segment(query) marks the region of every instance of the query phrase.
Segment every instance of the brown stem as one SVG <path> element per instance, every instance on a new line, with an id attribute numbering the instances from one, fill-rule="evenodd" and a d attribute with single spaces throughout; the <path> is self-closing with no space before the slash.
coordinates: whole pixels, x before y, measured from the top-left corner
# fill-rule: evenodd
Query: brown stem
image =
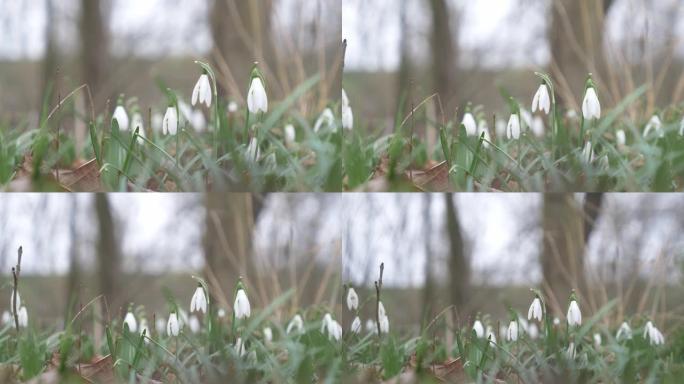
<path id="1" fill-rule="evenodd" d="M 381 332 L 379 312 L 380 299 L 380 295 L 382 284 L 382 280 L 384 268 L 384 263 L 380 263 L 380 269 L 379 280 L 375 281 L 376 295 L 376 322 L 378 337 L 381 338 Z"/>
<path id="2" fill-rule="evenodd" d="M 21 261 L 23 250 L 21 246 L 18 249 L 18 259 L 16 267 L 12 267 L 13 282 L 12 305 L 13 312 L 16 331 L 19 332 L 19 322 L 17 308 L 18 283 L 18 277 L 19 279 Z"/>

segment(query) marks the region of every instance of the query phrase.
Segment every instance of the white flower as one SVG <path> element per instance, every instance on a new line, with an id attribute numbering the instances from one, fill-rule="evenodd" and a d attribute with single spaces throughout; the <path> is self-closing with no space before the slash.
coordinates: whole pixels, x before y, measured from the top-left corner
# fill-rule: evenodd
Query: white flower
<path id="1" fill-rule="evenodd" d="M 651 132 L 655 131 L 659 138 L 660 137 L 664 137 L 664 132 L 662 129 L 662 123 L 660 119 L 657 115 L 653 115 L 647 124 L 645 128 L 643 136 L 648 137 Z"/>
<path id="2" fill-rule="evenodd" d="M 246 160 L 249 162 L 255 162 L 259 160 L 260 156 L 260 149 L 258 145 L 258 141 L 256 137 L 252 137 L 248 145 L 246 152 Z"/>
<path id="3" fill-rule="evenodd" d="M 341 339 L 342 335 L 342 328 L 340 324 L 336 321 L 332 319 L 331 318 L 327 325 L 327 329 L 330 340 L 331 339 L 338 341 Z"/>
<path id="4" fill-rule="evenodd" d="M 291 333 L 292 331 L 296 331 L 297 333 L 302 334 L 304 325 L 302 317 L 298 314 L 296 314 L 287 326 L 286 331 L 287 334 Z"/>
<path id="5" fill-rule="evenodd" d="M 199 320 L 196 315 L 191 315 L 188 320 L 188 325 L 192 333 L 196 333 L 200 331 L 201 325 Z"/>
<path id="6" fill-rule="evenodd" d="M 536 339 L 539 335 L 539 329 L 536 323 L 531 323 L 527 328 L 527 332 L 531 339 Z"/>
<path id="7" fill-rule="evenodd" d="M 236 319 L 248 318 L 251 314 L 250 304 L 244 289 L 239 288 L 237 292 L 234 304 L 234 310 Z"/>
<path id="8" fill-rule="evenodd" d="M 207 312 L 207 302 L 204 290 L 202 286 L 197 286 L 196 290 L 191 299 L 190 312 L 196 312 L 194 311 L 205 313 Z"/>
<path id="9" fill-rule="evenodd" d="M 506 135 L 508 139 L 518 139 L 520 136 L 520 119 L 518 113 L 514 113 L 510 116 L 506 130 Z"/>
<path id="10" fill-rule="evenodd" d="M 295 127 L 291 124 L 287 124 L 284 129 L 285 144 L 289 147 L 293 145 L 295 142 L 296 138 L 296 134 Z"/>
<path id="11" fill-rule="evenodd" d="M 132 117 L 131 122 L 131 127 L 134 133 L 137 128 L 138 130 L 138 134 L 139 136 L 137 140 L 141 145 L 144 141 L 142 138 L 146 137 L 145 134 L 144 125 L 144 121 L 142 116 L 139 112 L 135 112 Z"/>
<path id="12" fill-rule="evenodd" d="M 384 334 L 390 333 L 389 332 L 389 321 L 388 316 L 384 315 L 386 316 L 381 316 L 379 320 L 380 322 L 380 332 Z"/>
<path id="13" fill-rule="evenodd" d="M 598 119 L 601 115 L 601 107 L 598 98 L 597 94 L 594 87 L 587 87 L 582 105 L 582 111 L 584 119 L 588 120 L 594 118 Z"/>
<path id="14" fill-rule="evenodd" d="M 23 305 L 18 311 L 17 315 L 18 319 L 19 327 L 26 328 L 28 325 L 28 317 L 27 308 Z"/>
<path id="15" fill-rule="evenodd" d="M 567 350 L 566 351 L 566 357 L 568 360 L 572 360 L 575 358 L 576 354 L 576 350 L 574 342 L 570 342 L 570 343 Z"/>
<path id="16" fill-rule="evenodd" d="M 378 302 L 378 317 L 381 317 L 379 318 L 386 316 L 386 312 L 383 304 L 380 300 L 380 302 Z"/>
<path id="17" fill-rule="evenodd" d="M 239 336 L 236 341 L 236 343 L 234 347 L 235 353 L 238 354 L 239 357 L 242 357 L 246 355 L 246 348 L 241 338 Z"/>
<path id="18" fill-rule="evenodd" d="M 267 345 L 271 343 L 273 339 L 273 335 L 272 330 L 270 327 L 265 327 L 263 330 L 264 339 Z"/>
<path id="19" fill-rule="evenodd" d="M 118 105 L 115 109 L 112 118 L 112 120 L 116 120 L 121 131 L 127 131 L 129 127 L 129 119 L 127 114 L 123 106 L 122 105 Z"/>
<path id="20" fill-rule="evenodd" d="M 595 348 L 599 348 L 602 344 L 602 338 L 600 333 L 594 333 L 593 335 L 593 339 Z"/>
<path id="21" fill-rule="evenodd" d="M 356 334 L 360 333 L 361 329 L 361 321 L 359 317 L 360 316 L 356 316 L 353 321 L 351 325 L 351 332 Z"/>
<path id="22" fill-rule="evenodd" d="M 162 334 L 163 333 L 165 329 L 167 324 L 166 320 L 162 317 L 158 317 L 155 321 L 155 327 L 156 331 L 158 334 Z"/>
<path id="23" fill-rule="evenodd" d="M 180 327 L 177 314 L 175 313 L 171 313 L 168 320 L 166 328 L 167 334 L 169 336 L 177 336 L 179 335 Z"/>
<path id="24" fill-rule="evenodd" d="M 371 333 L 377 333 L 377 325 L 372 319 L 368 319 L 365 324 L 365 326 L 366 332 Z"/>
<path id="25" fill-rule="evenodd" d="M 539 87 L 533 98 L 532 105 L 532 113 L 536 112 L 537 110 L 545 112 L 547 114 L 550 112 L 551 104 L 550 96 L 546 84 L 542 83 Z"/>
<path id="26" fill-rule="evenodd" d="M 191 102 L 194 107 L 199 100 L 199 104 L 205 103 L 206 107 L 211 107 L 212 97 L 212 90 L 208 75 L 204 72 L 199 78 L 193 90 Z"/>
<path id="27" fill-rule="evenodd" d="M 237 112 L 239 108 L 238 104 L 234 101 L 230 101 L 227 106 L 227 109 L 228 113 L 233 113 Z"/>
<path id="28" fill-rule="evenodd" d="M 325 333 L 327 329 L 328 325 L 332 320 L 332 317 L 330 313 L 326 313 L 323 318 L 321 324 L 320 332 L 323 333 Z"/>
<path id="29" fill-rule="evenodd" d="M 540 137 L 544 136 L 545 127 L 543 119 L 540 116 L 536 115 L 538 116 L 534 116 L 533 121 L 532 119 L 531 129 L 534 135 L 538 137 Z"/>
<path id="30" fill-rule="evenodd" d="M 483 325 L 481 321 L 479 319 L 475 321 L 472 328 L 475 332 L 477 337 L 479 338 L 483 338 L 485 334 L 485 330 Z"/>
<path id="31" fill-rule="evenodd" d="M 530 320 L 535 319 L 539 321 L 542 321 L 542 317 L 543 315 L 542 310 L 542 306 L 541 301 L 539 297 L 535 297 L 529 308 L 527 317 L 529 321 Z"/>
<path id="32" fill-rule="evenodd" d="M 146 319 L 142 319 L 140 323 L 140 335 L 143 335 L 143 332 L 146 336 L 145 341 L 147 343 L 150 341 L 146 338 L 150 336 L 150 333 L 147 321 Z"/>
<path id="33" fill-rule="evenodd" d="M 487 148 L 489 147 L 489 143 L 491 140 L 490 134 L 489 133 L 489 129 L 486 120 L 483 119 L 479 121 L 477 129 L 477 135 L 478 139 L 484 132 L 484 138 L 483 145 L 486 149 Z"/>
<path id="34" fill-rule="evenodd" d="M 557 317 L 556 316 L 553 320 L 553 325 L 556 326 L 560 325 L 560 319 Z"/>
<path id="35" fill-rule="evenodd" d="M 494 344 L 496 344 L 497 339 L 495 334 L 491 326 L 487 326 L 486 331 L 486 336 L 489 341 Z"/>
<path id="36" fill-rule="evenodd" d="M 518 337 L 518 325 L 517 321 L 513 320 L 509 323 L 509 325 L 506 332 L 506 337 L 508 341 L 516 341 Z"/>
<path id="37" fill-rule="evenodd" d="M 527 110 L 523 108 L 521 110 L 520 108 L 521 127 L 521 131 L 523 131 L 527 128 L 532 126 L 533 121 L 533 117 L 532 113 Z"/>
<path id="38" fill-rule="evenodd" d="M 13 321 L 11 313 L 8 311 L 3 311 L 2 316 L 2 324 L 4 325 L 9 324 Z"/>
<path id="39" fill-rule="evenodd" d="M 495 125 L 495 131 L 498 138 L 504 137 L 505 134 L 506 136 L 507 125 L 505 121 L 501 119 L 497 119 Z"/>
<path id="40" fill-rule="evenodd" d="M 644 338 L 648 338 L 650 345 L 660 345 L 664 344 L 664 337 L 660 331 L 653 325 L 651 321 L 647 321 L 644 331 Z"/>
<path id="41" fill-rule="evenodd" d="M 248 109 L 251 114 L 256 114 L 260 111 L 264 113 L 268 111 L 268 100 L 266 92 L 264 86 L 260 77 L 254 76 L 251 81 L 251 84 L 248 93 L 247 99 Z"/>
<path id="42" fill-rule="evenodd" d="M 176 135 L 178 128 L 178 116 L 176 108 L 173 106 L 169 106 L 166 111 L 165 116 L 164 114 L 162 125 L 162 132 L 165 136 L 167 134 Z"/>
<path id="43" fill-rule="evenodd" d="M 342 118 L 342 125 L 343 129 L 351 130 L 353 127 L 354 118 L 353 117 L 353 112 L 350 106 L 348 97 L 344 89 L 342 89 L 342 106 L 341 110 Z"/>
<path id="44" fill-rule="evenodd" d="M 593 147 L 591 141 L 587 141 L 582 151 L 582 157 L 581 157 L 584 162 L 588 164 L 592 163 L 595 159 L 595 152 L 593 151 Z"/>
<path id="45" fill-rule="evenodd" d="M 616 141 L 619 147 L 620 146 L 624 146 L 626 143 L 626 136 L 624 130 L 621 129 L 616 132 Z"/>
<path id="46" fill-rule="evenodd" d="M 627 322 L 623 322 L 618 330 L 616 334 L 616 338 L 618 341 L 624 339 L 631 339 L 632 337 L 632 331 L 630 327 Z"/>
<path id="47" fill-rule="evenodd" d="M 137 329 L 137 322 L 135 317 L 133 313 L 129 311 L 125 316 L 124 321 L 124 325 L 125 323 L 128 327 L 130 332 L 136 333 Z"/>
<path id="48" fill-rule="evenodd" d="M 477 134 L 477 125 L 474 117 L 471 112 L 466 112 L 463 117 L 461 124 L 463 124 L 465 128 L 467 136 L 473 136 Z"/>
<path id="49" fill-rule="evenodd" d="M 359 299 L 358 296 L 353 288 L 354 287 L 350 287 L 348 291 L 347 297 L 346 302 L 347 300 L 347 306 L 350 311 L 354 311 L 358 308 L 358 304 Z"/>
<path id="50" fill-rule="evenodd" d="M 220 318 L 224 318 L 226 316 L 226 312 L 225 309 L 221 308 L 217 311 L 217 312 L 218 317 Z"/>
<path id="51" fill-rule="evenodd" d="M 13 304 L 14 299 L 14 295 L 15 291 L 13 289 L 10 298 L 10 304 L 9 309 L 10 313 L 13 313 L 14 303 Z M 16 308 L 21 308 L 21 297 L 19 293 L 16 293 Z"/>
<path id="52" fill-rule="evenodd" d="M 580 309 L 576 301 L 577 300 L 572 299 L 570 303 L 567 313 L 567 319 L 568 325 L 572 326 L 577 325 L 581 325 L 582 317 Z"/>
<path id="53" fill-rule="evenodd" d="M 314 125 L 314 132 L 317 132 L 324 126 L 331 128 L 333 131 L 336 129 L 335 124 L 335 118 L 333 113 L 330 108 L 326 108 L 317 119 Z"/>

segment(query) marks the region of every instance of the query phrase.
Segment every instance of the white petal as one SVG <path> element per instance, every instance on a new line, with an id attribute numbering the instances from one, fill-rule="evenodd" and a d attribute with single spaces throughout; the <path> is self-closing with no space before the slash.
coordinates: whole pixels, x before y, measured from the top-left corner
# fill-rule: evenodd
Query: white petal
<path id="1" fill-rule="evenodd" d="M 198 101 L 199 98 L 201 103 L 200 95 L 200 91 L 202 84 L 202 77 L 200 77 L 200 78 L 196 83 L 193 89 L 191 100 L 192 107 L 196 105 Z"/>

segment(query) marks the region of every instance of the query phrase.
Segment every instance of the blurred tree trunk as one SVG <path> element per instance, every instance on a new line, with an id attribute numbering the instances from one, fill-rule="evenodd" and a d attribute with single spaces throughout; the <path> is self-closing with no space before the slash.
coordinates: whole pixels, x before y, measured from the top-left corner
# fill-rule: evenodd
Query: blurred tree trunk
<path id="1" fill-rule="evenodd" d="M 78 294 L 81 272 L 80 274 L 79 251 L 78 245 L 79 243 L 77 228 L 77 220 L 78 205 L 76 196 L 71 196 L 71 205 L 69 219 L 70 247 L 69 258 L 70 262 L 68 279 L 67 284 L 67 313 L 64 315 L 73 315 L 74 306 L 78 301 Z"/>
<path id="2" fill-rule="evenodd" d="M 109 61 L 109 40 L 107 19 L 104 14 L 100 0 L 81 0 L 80 32 L 81 44 L 81 69 L 84 83 L 88 84 L 93 95 L 95 107 L 95 111 L 101 111 L 104 105 L 107 90 L 101 89 L 104 83 Z"/>
<path id="3" fill-rule="evenodd" d="M 239 79 L 243 78 L 248 79 L 249 73 L 254 61 L 262 61 L 270 56 L 270 50 L 271 18 L 273 6 L 273 0 L 248 1 L 242 0 L 213 0 L 213 5 L 209 9 L 209 16 L 214 46 L 221 59 L 213 60 L 215 67 L 221 68 L 221 63 L 225 62 L 235 78 Z M 219 83 L 219 91 L 223 96 L 228 91 L 222 88 Z"/>
<path id="4" fill-rule="evenodd" d="M 423 305 L 423 309 L 422 313 L 425 318 L 431 319 L 433 314 L 431 314 L 435 301 L 434 293 L 435 294 L 432 271 L 434 259 L 432 253 L 431 244 L 430 240 L 432 231 L 431 224 L 431 194 L 425 193 L 423 196 L 424 205 L 423 210 L 423 239 L 425 247 L 425 276 Z"/>
<path id="5" fill-rule="evenodd" d="M 447 229 L 447 233 L 449 238 L 450 251 L 449 264 L 449 276 L 450 282 L 451 304 L 458 309 L 462 309 L 465 303 L 470 280 L 470 275 L 469 266 L 465 252 L 465 243 L 462 234 L 459 220 L 452 194 L 444 194 Z"/>
<path id="6" fill-rule="evenodd" d="M 407 6 L 409 2 L 405 1 L 401 1 L 399 6 L 400 8 L 400 29 L 401 33 L 400 44 L 400 63 L 397 75 L 397 96 L 396 100 L 401 100 L 404 96 L 409 94 L 409 89 L 411 77 L 410 41 L 411 35 L 410 26 L 408 22 Z M 405 105 L 401 112 L 405 111 L 408 109 Z"/>
<path id="7" fill-rule="evenodd" d="M 595 227 L 596 222 L 599 218 L 604 200 L 604 193 L 587 193 L 585 197 L 583 209 L 584 217 L 584 236 L 585 246 L 588 244 L 590 237 Z"/>
<path id="8" fill-rule="evenodd" d="M 454 85 L 457 66 L 456 47 L 457 37 L 450 27 L 450 10 L 447 4 L 446 0 L 429 0 L 432 14 L 432 34 L 431 39 L 432 61 L 432 70 L 434 86 L 440 97 L 444 108 L 449 109 L 450 102 L 455 96 L 455 89 Z"/>
<path id="9" fill-rule="evenodd" d="M 116 230 L 111 207 L 107 195 L 102 193 L 97 193 L 95 196 L 95 205 L 98 222 L 98 230 L 99 236 L 97 245 L 99 262 L 99 272 L 100 290 L 104 297 L 110 309 L 110 314 L 117 315 L 121 303 L 117 294 L 119 290 L 120 262 L 121 261 L 119 245 L 116 238 Z"/>
<path id="10" fill-rule="evenodd" d="M 610 0 L 552 0 L 550 29 L 549 28 L 552 65 L 550 71 L 560 84 L 557 84 L 567 92 L 559 92 L 558 97 L 563 99 L 572 95 L 576 103 L 580 101 L 584 90 L 584 81 L 588 73 L 592 72 L 602 77 L 606 72 L 605 57 L 603 49 L 605 16 L 614 1 Z"/>
<path id="11" fill-rule="evenodd" d="M 45 0 L 46 19 L 45 36 L 45 51 L 42 68 L 42 82 L 40 95 L 39 106 L 43 107 L 43 103 L 47 102 L 48 106 L 52 106 L 56 105 L 58 91 L 56 74 L 58 67 L 58 52 L 56 44 L 56 13 L 54 9 L 54 4 L 53 0 Z"/>
<path id="12" fill-rule="evenodd" d="M 581 209 L 571 193 L 545 193 L 543 199 L 543 252 L 541 256 L 541 260 L 545 291 L 550 300 L 550 304 L 557 311 L 561 311 L 567 300 L 572 289 L 577 289 L 579 294 L 584 284 L 584 221 Z"/>

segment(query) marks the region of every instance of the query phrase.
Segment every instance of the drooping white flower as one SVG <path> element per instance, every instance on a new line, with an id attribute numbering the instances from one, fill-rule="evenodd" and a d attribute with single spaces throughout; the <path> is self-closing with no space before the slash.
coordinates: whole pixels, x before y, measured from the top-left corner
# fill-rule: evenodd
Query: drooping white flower
<path id="1" fill-rule="evenodd" d="M 566 351 L 565 355 L 568 360 L 574 360 L 576 355 L 576 348 L 574 342 L 570 342 L 570 343 L 567 350 Z"/>
<path id="2" fill-rule="evenodd" d="M 539 297 L 535 297 L 528 310 L 528 317 L 527 315 L 528 320 L 536 319 L 537 320 L 541 322 L 543 314 L 541 301 Z"/>
<path id="3" fill-rule="evenodd" d="M 329 318 L 326 327 L 327 325 L 327 330 L 328 336 L 331 340 L 333 339 L 337 341 L 341 340 L 342 334 L 342 328 L 340 324 L 335 320 L 331 318 Z"/>
<path id="4" fill-rule="evenodd" d="M 601 108 L 597 94 L 593 86 L 589 86 L 586 90 L 582 105 L 582 111 L 584 119 L 589 120 L 594 118 L 599 119 L 601 116 Z"/>
<path id="5" fill-rule="evenodd" d="M 571 299 L 567 313 L 567 319 L 568 325 L 573 326 L 577 325 L 577 326 L 581 325 L 582 317 L 580 309 L 575 299 Z"/>
<path id="6" fill-rule="evenodd" d="M 226 312 L 225 309 L 221 308 L 217 311 L 217 312 L 218 317 L 220 318 L 224 318 L 226 316 Z"/>
<path id="7" fill-rule="evenodd" d="M 1 321 L 2 325 L 6 325 L 11 323 L 12 321 L 12 316 L 10 312 L 10 311 L 5 310 L 2 314 L 2 319 Z"/>
<path id="8" fill-rule="evenodd" d="M 268 100 L 265 88 L 263 82 L 259 76 L 253 76 L 251 82 L 247 98 L 248 109 L 250 113 L 255 114 L 259 112 L 264 112 L 264 113 L 268 111 Z"/>
<path id="9" fill-rule="evenodd" d="M 28 314 L 26 306 L 22 306 L 17 312 L 19 327 L 25 328 L 28 327 Z"/>
<path id="10" fill-rule="evenodd" d="M 518 338 L 518 322 L 514 320 L 512 320 L 509 324 L 509 325 L 506 332 L 506 339 L 509 341 L 516 341 Z"/>
<path id="11" fill-rule="evenodd" d="M 557 317 L 556 316 L 553 320 L 553 325 L 556 326 L 560 325 L 560 319 Z"/>
<path id="12" fill-rule="evenodd" d="M 521 130 L 520 125 L 520 116 L 516 113 L 514 113 L 510 116 L 506 130 L 506 137 L 509 139 L 519 139 Z"/>
<path id="13" fill-rule="evenodd" d="M 481 321 L 478 318 L 474 323 L 472 328 L 475 332 L 477 337 L 479 338 L 483 338 L 485 334 L 485 330 L 483 325 Z"/>
<path id="14" fill-rule="evenodd" d="M 496 344 L 497 339 L 492 327 L 488 325 L 486 328 L 486 337 L 491 343 Z"/>
<path id="15" fill-rule="evenodd" d="M 380 332 L 384 334 L 390 333 L 389 332 L 389 327 L 390 327 L 389 323 L 389 319 L 387 315 L 383 316 L 381 316 L 379 320 L 380 324 Z"/>
<path id="16" fill-rule="evenodd" d="M 239 357 L 242 357 L 246 355 L 246 347 L 240 337 L 238 337 L 236 341 L 236 343 L 234 347 L 235 353 L 238 354 Z"/>
<path id="17" fill-rule="evenodd" d="M 371 333 L 377 333 L 377 324 L 371 319 L 367 319 L 365 323 L 365 328 L 366 332 Z"/>
<path id="18" fill-rule="evenodd" d="M 506 135 L 507 127 L 507 123 L 502 119 L 497 119 L 495 125 L 495 130 L 497 137 L 497 138 L 501 138 L 505 136 Z"/>
<path id="19" fill-rule="evenodd" d="M 195 294 L 194 292 L 191 300 L 190 311 L 191 313 L 195 311 L 205 313 L 207 312 L 207 301 L 203 287 L 201 285 L 196 288 Z"/>
<path id="20" fill-rule="evenodd" d="M 538 115 L 533 118 L 531 126 L 531 130 L 533 134 L 537 137 L 542 137 L 544 136 L 545 128 L 544 122 L 542 118 Z"/>
<path id="21" fill-rule="evenodd" d="M 191 315 L 188 320 L 188 325 L 192 333 L 196 333 L 200 331 L 201 325 L 200 321 L 199 320 L 196 315 Z"/>
<path id="22" fill-rule="evenodd" d="M 664 337 L 660 331 L 655 327 L 651 321 L 647 321 L 644 331 L 644 338 L 648 338 L 650 345 L 660 345 L 664 344 Z"/>
<path id="23" fill-rule="evenodd" d="M 325 333 L 327 329 L 328 325 L 332 320 L 332 317 L 330 313 L 326 313 L 323 318 L 321 324 L 320 331 L 321 333 Z"/>
<path id="24" fill-rule="evenodd" d="M 237 112 L 239 108 L 238 104 L 234 101 L 230 101 L 227 106 L 227 109 L 228 113 L 232 113 L 230 114 Z"/>
<path id="25" fill-rule="evenodd" d="M 194 107 L 199 100 L 200 104 L 204 103 L 207 107 L 211 107 L 212 99 L 212 90 L 208 75 L 204 72 L 199 78 L 193 89 L 192 97 L 191 102 Z"/>
<path id="26" fill-rule="evenodd" d="M 478 122 L 477 131 L 477 138 L 481 137 L 484 132 L 484 141 L 482 142 L 484 147 L 487 148 L 489 147 L 489 143 L 491 139 L 489 132 L 489 128 L 487 122 L 483 119 Z"/>
<path id="27" fill-rule="evenodd" d="M 584 162 L 588 164 L 592 163 L 595 159 L 595 152 L 593 151 L 593 147 L 591 141 L 587 141 L 582 151 L 582 157 L 581 157 Z"/>
<path id="28" fill-rule="evenodd" d="M 333 113 L 330 108 L 326 108 L 317 119 L 314 125 L 314 132 L 318 132 L 322 127 L 327 127 L 334 131 L 336 130 L 335 123 L 335 118 Z"/>
<path id="29" fill-rule="evenodd" d="M 169 336 L 178 336 L 180 331 L 180 325 L 179 323 L 177 314 L 175 312 L 170 314 L 167 324 L 166 329 L 168 337 Z"/>
<path id="30" fill-rule="evenodd" d="M 594 346 L 595 348 L 599 348 L 602 344 L 602 337 L 600 333 L 594 333 L 593 336 Z"/>
<path id="31" fill-rule="evenodd" d="M 385 308 L 382 302 L 378 302 L 378 317 L 382 317 L 386 316 L 386 313 Z"/>
<path id="32" fill-rule="evenodd" d="M 236 294 L 234 305 L 234 310 L 236 319 L 248 318 L 251 314 L 251 310 L 249 300 L 243 288 L 239 288 Z"/>
<path id="33" fill-rule="evenodd" d="M 542 83 L 539 87 L 534 96 L 532 102 L 532 113 L 536 112 L 537 110 L 545 112 L 547 115 L 550 111 L 551 107 L 551 101 L 548 89 L 546 84 Z"/>
<path id="34" fill-rule="evenodd" d="M 620 129 L 616 132 L 616 141 L 619 147 L 620 146 L 624 146 L 626 143 L 626 135 L 624 130 Z"/>
<path id="35" fill-rule="evenodd" d="M 130 332 L 135 333 L 137 330 L 137 322 L 135 317 L 133 313 L 129 311 L 125 316 L 124 320 L 124 324 L 127 325 Z"/>
<path id="36" fill-rule="evenodd" d="M 273 333 L 271 328 L 269 327 L 265 327 L 263 330 L 264 339 L 267 345 L 268 345 L 272 342 L 273 338 Z"/>
<path id="37" fill-rule="evenodd" d="M 174 135 L 177 133 L 178 127 L 178 116 L 177 109 L 173 106 L 169 106 L 167 109 L 165 114 L 163 118 L 162 127 L 162 133 L 165 135 L 169 134 Z"/>
<path id="38" fill-rule="evenodd" d="M 539 329 L 536 323 L 532 323 L 528 325 L 526 329 L 528 334 L 531 339 L 537 339 L 537 338 L 539 335 Z"/>
<path id="39" fill-rule="evenodd" d="M 162 334 L 164 331 L 166 327 L 167 323 L 166 319 L 163 317 L 157 317 L 155 321 L 155 329 L 157 333 L 158 334 Z"/>
<path id="40" fill-rule="evenodd" d="M 660 119 L 657 115 L 653 115 L 645 127 L 643 136 L 648 138 L 651 132 L 655 132 L 659 138 L 664 137 L 664 132 L 662 128 L 662 123 Z"/>
<path id="41" fill-rule="evenodd" d="M 256 137 L 252 137 L 248 145 L 246 152 L 246 160 L 249 162 L 256 162 L 259 160 L 260 156 L 260 149 L 258 145 L 258 141 Z"/>
<path id="42" fill-rule="evenodd" d="M 467 111 L 464 115 L 461 124 L 463 124 L 465 128 L 467 136 L 475 136 L 477 133 L 477 125 L 474 117 L 471 112 Z"/>
<path id="43" fill-rule="evenodd" d="M 129 119 L 127 114 L 123 106 L 121 104 L 116 107 L 112 116 L 112 120 L 116 120 L 121 131 L 127 131 L 129 127 Z"/>
<path id="44" fill-rule="evenodd" d="M 304 330 L 304 323 L 302 317 L 298 314 L 296 314 L 293 318 L 288 325 L 286 329 L 286 333 L 289 334 L 293 331 L 295 331 L 300 334 L 302 334 Z"/>
<path id="45" fill-rule="evenodd" d="M 150 331 L 148 325 L 147 320 L 143 318 L 140 323 L 140 329 L 139 331 L 140 335 L 146 334 L 145 342 L 148 343 L 149 341 L 147 337 L 151 336 L 150 335 Z"/>
<path id="46" fill-rule="evenodd" d="M 344 89 L 342 89 L 342 106 L 341 110 L 342 120 L 342 125 L 343 129 L 349 130 L 353 129 L 353 121 L 354 123 L 353 113 L 352 109 L 349 103 L 349 100 L 346 93 Z"/>
<path id="47" fill-rule="evenodd" d="M 138 143 L 142 144 L 145 142 L 142 138 L 146 137 L 144 126 L 144 121 L 142 115 L 138 112 L 134 112 L 131 119 L 131 129 L 133 133 L 137 128 L 138 130 L 138 135 L 139 135 L 137 139 Z"/>
<path id="48" fill-rule="evenodd" d="M 356 316 L 352 322 L 350 329 L 352 333 L 359 334 L 361 331 L 361 319 L 358 317 L 360 316 Z"/>
<path id="49" fill-rule="evenodd" d="M 287 124 L 284 128 L 284 132 L 285 142 L 286 146 L 291 147 L 295 142 L 296 138 L 296 134 L 295 127 L 291 124 Z"/>
<path id="50" fill-rule="evenodd" d="M 350 311 L 354 311 L 358 308 L 359 300 L 358 296 L 355 291 L 353 287 L 350 287 L 348 291 L 347 298 L 346 297 L 347 305 L 347 306 Z"/>
<path id="51" fill-rule="evenodd" d="M 632 330 L 627 322 L 623 322 L 618 330 L 616 334 L 616 340 L 621 341 L 619 340 L 627 339 L 631 339 L 632 337 Z"/>

